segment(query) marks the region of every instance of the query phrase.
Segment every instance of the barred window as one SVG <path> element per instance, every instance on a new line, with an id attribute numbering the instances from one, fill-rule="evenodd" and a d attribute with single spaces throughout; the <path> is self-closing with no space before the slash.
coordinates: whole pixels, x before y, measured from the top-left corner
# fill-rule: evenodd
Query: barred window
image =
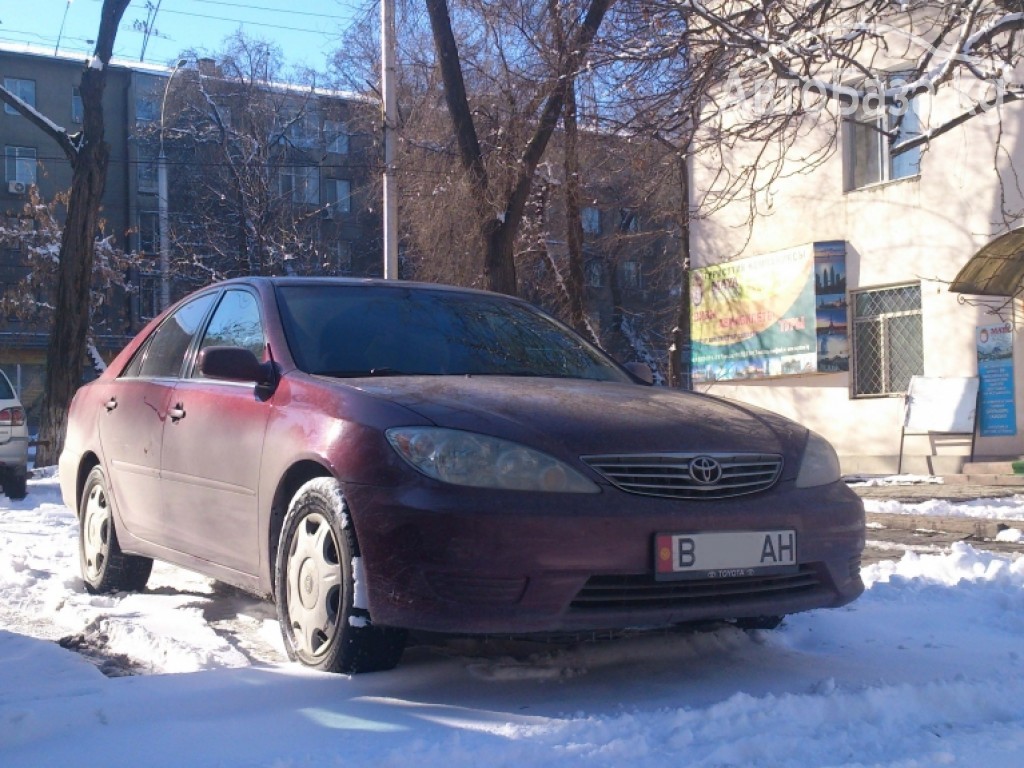
<path id="1" fill-rule="evenodd" d="M 923 375 L 923 340 L 920 284 L 912 284 L 851 293 L 853 312 L 853 395 L 857 397 L 905 394 L 912 376 Z"/>

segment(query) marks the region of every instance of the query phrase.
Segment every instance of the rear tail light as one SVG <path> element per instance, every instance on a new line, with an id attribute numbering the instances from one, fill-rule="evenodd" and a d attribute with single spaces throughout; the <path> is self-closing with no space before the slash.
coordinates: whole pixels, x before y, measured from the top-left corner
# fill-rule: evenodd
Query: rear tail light
<path id="1" fill-rule="evenodd" d="M 24 425 L 24 410 L 18 407 L 0 409 L 0 426 L 20 426 Z"/>

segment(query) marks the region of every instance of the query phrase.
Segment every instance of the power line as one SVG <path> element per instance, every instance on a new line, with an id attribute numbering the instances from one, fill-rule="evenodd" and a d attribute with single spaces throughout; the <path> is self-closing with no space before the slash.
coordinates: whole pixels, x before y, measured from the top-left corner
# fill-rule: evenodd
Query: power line
<path id="1" fill-rule="evenodd" d="M 164 14 L 171 14 L 217 21 L 223 21 L 246 25 L 263 27 L 277 30 L 324 35 L 328 34 L 324 29 L 313 29 L 301 28 L 269 23 L 249 20 L 180 11 L 175 11 L 168 9 L 164 9 Z"/>
<path id="2" fill-rule="evenodd" d="M 273 8 L 246 3 L 241 3 L 229 2 L 225 0 L 205 0 L 204 5 L 218 5 L 245 9 L 250 10 L 284 14 L 291 16 L 306 16 L 329 19 L 344 20 L 348 21 L 349 17 L 337 15 L 295 10 L 291 8 Z"/>

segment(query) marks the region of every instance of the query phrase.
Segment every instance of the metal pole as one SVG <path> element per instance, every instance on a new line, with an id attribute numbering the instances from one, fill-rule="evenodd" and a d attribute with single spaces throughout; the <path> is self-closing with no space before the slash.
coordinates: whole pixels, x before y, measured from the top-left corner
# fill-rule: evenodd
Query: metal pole
<path id="1" fill-rule="evenodd" d="M 383 186 L 384 279 L 398 279 L 397 193 L 395 185 L 394 162 L 394 128 L 397 116 L 397 106 L 394 88 L 395 72 L 395 9 L 394 0 L 381 0 L 382 92 L 384 155 Z"/>
<path id="2" fill-rule="evenodd" d="M 169 228 L 169 208 L 167 166 L 164 144 L 165 122 L 165 110 L 167 98 L 172 79 L 182 65 L 187 63 L 187 59 L 180 59 L 173 68 L 165 84 L 160 114 L 158 169 L 158 215 L 159 237 L 160 296 L 161 310 L 166 309 L 170 304 L 170 251 Z"/>
<path id="3" fill-rule="evenodd" d="M 163 148 L 163 126 L 161 120 L 161 146 L 158 159 L 158 182 L 159 242 L 160 252 L 159 256 L 160 278 L 160 310 L 166 309 L 170 303 L 170 292 L 169 223 L 168 186 L 166 158 Z"/>

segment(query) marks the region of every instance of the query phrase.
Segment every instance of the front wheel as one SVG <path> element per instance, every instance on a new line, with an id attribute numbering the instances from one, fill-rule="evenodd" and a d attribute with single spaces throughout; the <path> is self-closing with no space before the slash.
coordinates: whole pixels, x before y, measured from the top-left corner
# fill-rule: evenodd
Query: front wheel
<path id="1" fill-rule="evenodd" d="M 304 484 L 293 498 L 283 522 L 275 569 L 275 595 L 280 626 L 289 658 L 309 667 L 330 672 L 355 673 L 391 669 L 397 664 L 405 645 L 405 631 L 372 626 L 366 605 L 356 600 L 358 549 L 340 486 L 333 478 L 317 478 Z"/>
<path id="2" fill-rule="evenodd" d="M 95 466 L 89 474 L 84 487 L 79 514 L 79 543 L 80 567 L 87 591 L 91 593 L 106 593 L 120 591 L 141 591 L 145 586 L 153 567 L 153 561 L 148 558 L 124 554 L 119 546 L 105 475 L 101 467 Z"/>

